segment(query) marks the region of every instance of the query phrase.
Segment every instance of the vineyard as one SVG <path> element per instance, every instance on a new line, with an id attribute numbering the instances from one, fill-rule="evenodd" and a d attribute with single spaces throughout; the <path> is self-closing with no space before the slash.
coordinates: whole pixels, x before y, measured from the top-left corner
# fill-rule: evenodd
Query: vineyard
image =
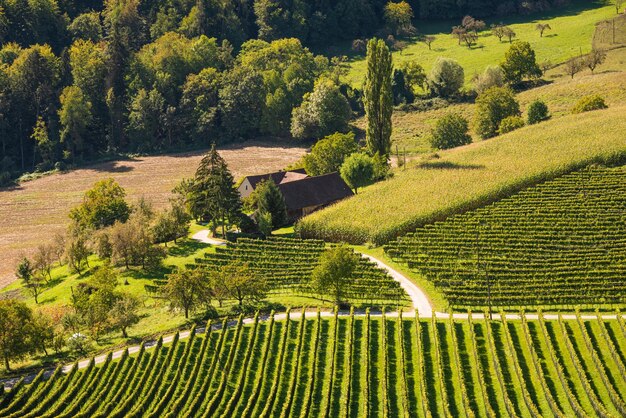
<path id="1" fill-rule="evenodd" d="M 255 416 L 295 417 L 316 416 L 348 417 L 443 416 L 486 417 L 504 416 L 607 417 L 626 416 L 626 324 L 619 314 L 616 319 L 584 319 L 577 315 L 577 320 L 527 320 L 523 313 L 520 320 L 495 319 L 427 320 L 399 315 L 336 315 L 328 317 L 313 313 L 292 315 L 283 320 L 253 318 L 248 324 L 241 320 L 232 326 L 209 327 L 209 334 L 192 333 L 189 339 L 174 338 L 172 344 L 164 345 L 161 340 L 153 349 L 142 348 L 136 355 L 125 353 L 119 361 L 111 360 L 79 370 L 74 368 L 66 374 L 59 368 L 47 379 L 41 372 L 31 384 L 19 383 L 0 397 L 0 417 L 164 417 L 185 416 L 248 417 Z"/>
<path id="2" fill-rule="evenodd" d="M 214 268 L 231 262 L 246 263 L 257 274 L 265 278 L 273 295 L 292 294 L 314 297 L 322 297 L 310 285 L 311 273 L 325 248 L 324 241 L 272 237 L 265 240 L 246 239 L 242 238 L 226 247 L 217 247 L 215 253 L 206 253 L 204 258 L 196 259 L 196 264 L 186 267 L 193 268 L 197 267 Z M 385 271 L 366 259 L 360 259 L 352 280 L 345 292 L 346 301 L 355 305 L 380 306 L 391 305 L 395 306 L 407 304 L 409 298 L 398 282 L 394 281 Z"/>
<path id="3" fill-rule="evenodd" d="M 623 306 L 626 302 L 626 182 L 626 166 L 614 168 L 592 167 L 569 174 L 526 190 L 492 205 L 423 227 L 385 246 L 386 252 L 392 259 L 407 263 L 409 267 L 429 279 L 443 292 L 452 307 L 474 307 L 487 305 L 490 301 L 493 305 L 513 308 L 534 305 L 571 307 L 588 305 Z"/>

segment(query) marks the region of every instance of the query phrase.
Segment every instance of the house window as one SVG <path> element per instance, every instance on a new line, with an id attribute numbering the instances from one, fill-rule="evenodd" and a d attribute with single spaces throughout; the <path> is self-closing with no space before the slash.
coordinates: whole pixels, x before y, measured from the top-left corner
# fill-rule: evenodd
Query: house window
<path id="1" fill-rule="evenodd" d="M 246 184 L 245 189 L 246 190 L 248 190 L 248 186 Z"/>

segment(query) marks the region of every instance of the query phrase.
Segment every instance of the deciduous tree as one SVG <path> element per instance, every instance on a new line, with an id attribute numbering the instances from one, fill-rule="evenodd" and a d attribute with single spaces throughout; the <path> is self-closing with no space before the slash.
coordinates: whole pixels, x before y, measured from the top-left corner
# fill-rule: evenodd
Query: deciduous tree
<path id="1" fill-rule="evenodd" d="M 593 74 L 598 65 L 601 65 L 605 60 L 607 55 L 605 49 L 596 48 L 594 47 L 589 54 L 585 56 L 584 60 L 584 64 L 590 69 Z"/>
<path id="2" fill-rule="evenodd" d="M 111 225 L 117 221 L 124 222 L 128 219 L 131 209 L 125 200 L 126 192 L 114 179 L 108 178 L 95 183 L 93 187 L 85 193 L 82 203 L 70 211 L 70 217 L 79 227 L 97 229 Z"/>
<path id="3" fill-rule="evenodd" d="M 319 140 L 312 148 L 310 152 L 303 157 L 304 167 L 308 175 L 313 176 L 317 176 L 334 172 L 339 171 L 342 164 L 347 157 L 358 150 L 358 145 L 352 132 L 346 134 L 336 133 Z"/>
<path id="4" fill-rule="evenodd" d="M 550 30 L 552 29 L 549 24 L 545 23 L 538 23 L 535 28 L 540 33 L 540 37 L 543 37 L 543 35 L 546 30 Z"/>
<path id="5" fill-rule="evenodd" d="M 367 123 L 366 134 L 367 149 L 371 155 L 378 153 L 384 156 L 388 156 L 391 149 L 391 140 L 392 126 L 391 119 L 393 111 L 392 75 L 393 69 L 391 53 L 383 41 L 379 39 L 373 39 L 368 42 L 367 59 L 367 68 L 364 87 L 364 103 Z"/>
<path id="6" fill-rule="evenodd" d="M 439 57 L 434 64 L 428 76 L 428 85 L 433 94 L 445 98 L 453 96 L 458 93 L 463 86 L 464 82 L 464 70 L 457 61 L 451 59 Z"/>
<path id="7" fill-rule="evenodd" d="M 341 245 L 324 251 L 320 257 L 319 263 L 314 269 L 311 276 L 313 285 L 321 294 L 328 294 L 333 296 L 336 304 L 339 305 L 343 301 L 344 295 L 352 280 L 354 272 L 358 264 L 358 257 L 354 254 L 353 250 L 343 245 Z"/>
<path id="8" fill-rule="evenodd" d="M 468 121 L 458 114 L 450 113 L 437 120 L 435 126 L 431 132 L 431 145 L 437 149 L 447 149 L 471 143 L 472 139 L 468 132 Z"/>
<path id="9" fill-rule="evenodd" d="M 519 116 L 520 112 L 519 105 L 515 98 L 514 94 L 509 88 L 501 87 L 492 87 L 479 96 L 476 101 L 475 121 L 474 124 L 476 131 L 482 138 L 489 138 L 495 136 L 502 120 L 510 116 Z"/>
<path id="10" fill-rule="evenodd" d="M 354 189 L 355 193 L 358 193 L 358 189 L 371 183 L 374 177 L 375 169 L 375 165 L 372 157 L 364 153 L 352 153 L 344 162 L 341 167 L 340 172 L 341 176 L 350 187 Z"/>
<path id="11" fill-rule="evenodd" d="M 168 282 L 164 285 L 162 290 L 164 297 L 168 300 L 171 309 L 180 309 L 184 312 L 185 318 L 189 319 L 189 314 L 194 311 L 200 306 L 209 304 L 211 299 L 211 291 L 210 282 L 204 271 L 200 269 L 195 269 L 191 270 L 179 270 L 168 276 Z"/>
<path id="12" fill-rule="evenodd" d="M 533 50 L 528 42 L 524 42 L 518 41 L 511 45 L 505 55 L 505 60 L 502 62 L 501 67 L 504 71 L 505 79 L 512 84 L 516 84 L 527 78 L 535 79 L 542 76 L 542 72 L 536 62 L 535 51 Z"/>
<path id="13" fill-rule="evenodd" d="M 0 299 L 0 354 L 3 358 L 6 370 L 10 372 L 10 361 L 22 359 L 27 355 L 36 351 L 32 341 L 31 326 L 33 319 L 33 315 L 31 310 L 25 303 L 10 299 Z"/>

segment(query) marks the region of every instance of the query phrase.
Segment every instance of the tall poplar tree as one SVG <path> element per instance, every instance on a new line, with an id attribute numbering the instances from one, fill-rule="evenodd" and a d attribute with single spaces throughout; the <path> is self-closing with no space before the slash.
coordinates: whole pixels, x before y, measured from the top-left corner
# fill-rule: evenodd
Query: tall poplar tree
<path id="1" fill-rule="evenodd" d="M 391 149 L 391 137 L 392 127 L 391 120 L 393 108 L 392 75 L 393 70 L 391 53 L 382 39 L 372 39 L 368 42 L 367 51 L 367 69 L 364 90 L 364 102 L 367 121 L 366 136 L 367 148 L 371 155 L 378 153 L 382 156 L 388 156 Z"/>
<path id="2" fill-rule="evenodd" d="M 238 220 L 241 215 L 241 202 L 239 193 L 234 187 L 234 179 L 225 161 L 218 153 L 214 143 L 208 154 L 203 157 L 196 172 L 190 198 L 192 210 L 195 217 L 205 217 L 213 222 L 215 229 L 220 225 L 222 229 L 222 236 L 225 237 L 227 222 Z"/>

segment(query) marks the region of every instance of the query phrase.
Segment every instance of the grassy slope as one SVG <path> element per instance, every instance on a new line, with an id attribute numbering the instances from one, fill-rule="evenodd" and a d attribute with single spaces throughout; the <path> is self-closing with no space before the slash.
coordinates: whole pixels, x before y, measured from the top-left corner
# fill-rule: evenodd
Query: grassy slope
<path id="1" fill-rule="evenodd" d="M 626 121 L 623 117 L 626 106 L 611 109 L 569 116 L 527 127 L 494 139 L 439 153 L 438 157 L 412 162 L 406 170 L 396 172 L 393 178 L 364 189 L 359 195 L 304 218 L 298 227 L 304 236 L 361 243 L 370 241 L 380 244 L 417 226 L 457 212 L 480 206 L 521 188 L 558 175 L 590 162 L 602 160 L 617 154 L 626 155 L 626 142 L 623 134 L 626 130 Z"/>
<path id="2" fill-rule="evenodd" d="M 562 62 L 575 55 L 588 52 L 592 46 L 590 42 L 597 21 L 615 17 L 615 8 L 606 1 L 585 1 L 577 0 L 571 6 L 542 15 L 534 15 L 527 17 L 512 17 L 502 21 L 510 25 L 517 34 L 517 39 L 529 42 L 536 52 L 538 63 L 547 60 L 553 63 Z M 464 68 L 467 82 L 476 73 L 482 72 L 486 66 L 501 62 L 509 46 L 509 42 L 501 42 L 488 31 L 483 32 L 479 38 L 477 45 L 470 50 L 465 46 L 459 46 L 457 39 L 450 35 L 451 27 L 460 23 L 455 21 L 435 23 L 425 22 L 417 22 L 418 31 L 423 35 L 432 35 L 437 37 L 430 51 L 424 42 L 412 41 L 407 48 L 392 55 L 396 66 L 408 61 L 418 61 L 428 72 L 436 58 L 442 56 L 457 60 Z M 350 70 L 347 76 L 348 81 L 358 87 L 363 81 L 365 66 L 364 56 L 357 56 L 350 64 Z M 548 22 L 552 28 L 541 38 L 535 28 L 537 22 Z M 500 23 L 499 19 L 486 21 L 487 24 Z"/>
<path id="3" fill-rule="evenodd" d="M 572 79 L 568 76 L 563 74 L 563 67 L 559 66 L 551 70 L 546 74 L 546 78 L 552 82 L 546 85 L 521 92 L 517 96 L 524 118 L 527 106 L 536 99 L 541 99 L 547 104 L 553 117 L 559 117 L 568 114 L 576 102 L 583 96 L 593 94 L 600 94 L 610 107 L 626 105 L 626 47 L 610 51 L 607 57 L 607 61 L 596 70 L 596 74 L 592 75 L 588 69 L 578 74 Z M 428 136 L 437 119 L 448 113 L 454 112 L 462 115 L 469 120 L 473 119 L 475 105 L 470 103 L 452 104 L 448 108 L 419 112 L 395 111 L 393 115 L 393 124 L 392 141 L 401 151 L 405 150 L 409 153 L 422 153 L 431 151 Z M 365 129 L 365 117 L 356 121 L 355 126 Z M 471 130 L 474 140 L 478 140 L 478 136 Z"/>

